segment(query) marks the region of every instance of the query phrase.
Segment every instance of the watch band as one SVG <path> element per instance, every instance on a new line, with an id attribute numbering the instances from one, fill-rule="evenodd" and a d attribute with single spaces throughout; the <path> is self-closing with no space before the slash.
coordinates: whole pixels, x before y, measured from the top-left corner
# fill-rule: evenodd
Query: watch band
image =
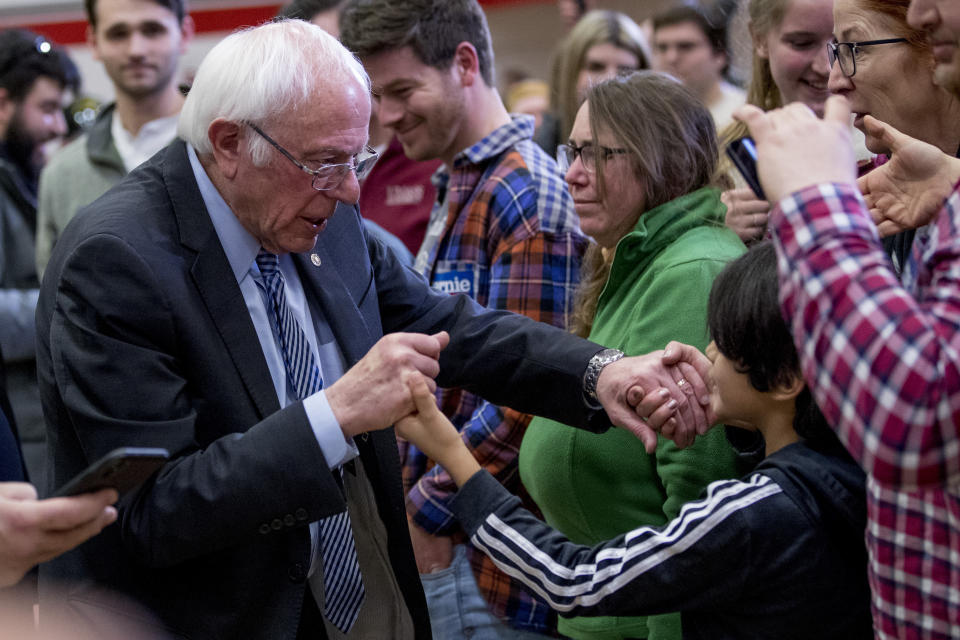
<path id="1" fill-rule="evenodd" d="M 590 404 L 598 403 L 597 390 L 597 385 L 600 373 L 605 366 L 624 357 L 624 352 L 616 349 L 603 349 L 594 355 L 589 361 L 586 368 L 583 379 L 583 391 Z"/>

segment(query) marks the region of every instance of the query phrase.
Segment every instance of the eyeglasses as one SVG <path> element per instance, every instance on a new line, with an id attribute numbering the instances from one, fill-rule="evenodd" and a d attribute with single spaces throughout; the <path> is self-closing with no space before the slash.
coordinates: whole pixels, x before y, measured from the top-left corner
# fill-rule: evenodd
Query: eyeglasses
<path id="1" fill-rule="evenodd" d="M 827 44 L 827 49 L 829 65 L 832 70 L 835 62 L 839 61 L 841 71 L 846 77 L 850 78 L 854 76 L 856 72 L 856 59 L 860 52 L 860 47 L 898 43 L 908 41 L 904 38 L 891 38 L 885 39 L 857 42 L 831 42 Z"/>
<path id="2" fill-rule="evenodd" d="M 318 191 L 330 190 L 339 186 L 350 171 L 355 171 L 358 180 L 365 178 L 370 172 L 379 157 L 378 153 L 368 146 L 348 162 L 344 163 L 322 163 L 318 169 L 311 169 L 297 160 L 285 149 L 257 126 L 248 122 L 248 126 L 263 138 L 302 171 L 312 176 L 312 187 Z"/>
<path id="3" fill-rule="evenodd" d="M 561 172 L 565 174 L 576 159 L 579 157 L 585 170 L 590 173 L 595 173 L 596 169 L 596 155 L 593 144 L 588 143 L 578 147 L 571 144 L 562 144 L 557 147 L 557 161 Z M 613 155 L 630 153 L 627 149 L 598 146 L 604 162 L 608 161 Z"/>

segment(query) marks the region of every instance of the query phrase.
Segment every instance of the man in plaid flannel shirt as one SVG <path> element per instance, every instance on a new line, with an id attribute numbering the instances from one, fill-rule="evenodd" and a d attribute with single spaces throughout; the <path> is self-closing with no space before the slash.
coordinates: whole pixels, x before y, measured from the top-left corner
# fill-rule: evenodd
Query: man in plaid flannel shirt
<path id="1" fill-rule="evenodd" d="M 581 256 L 588 243 L 578 227 L 572 202 L 555 163 L 533 141 L 533 117 L 508 115 L 493 83 L 493 55 L 485 19 L 475 0 L 404 0 L 362 0 L 348 4 L 341 22 L 343 44 L 359 55 L 371 77 L 381 123 L 393 129 L 409 157 L 416 160 L 442 159 L 445 163 L 432 178 L 438 192 L 427 233 L 415 266 L 438 291 L 470 296 L 485 306 L 513 311 L 556 326 L 564 326 L 571 315 Z M 457 490 L 449 475 L 411 444 L 400 443 L 411 533 L 421 574 L 445 570 L 457 587 L 445 587 L 440 575 L 424 578 L 435 637 L 464 638 L 468 628 L 491 624 L 492 637 L 523 637 L 523 632 L 552 633 L 556 622 L 546 604 L 516 584 L 484 555 L 469 546 L 455 547 L 461 531 L 447 504 Z M 492 404 L 462 388 L 438 391 L 441 409 L 461 431 L 465 442 L 484 467 L 513 492 L 524 495 L 517 469 L 518 449 L 530 416 Z M 478 587 L 487 604 L 473 597 L 481 612 L 471 611 L 466 593 Z M 490 616 L 486 609 L 512 626 L 512 630 Z M 470 584 L 469 560 L 477 586 Z"/>
<path id="2" fill-rule="evenodd" d="M 761 179 L 775 206 L 770 218 L 779 257 L 782 309 L 791 326 L 806 377 L 819 405 L 847 448 L 868 473 L 868 527 L 866 533 L 875 630 L 878 638 L 938 639 L 960 637 L 960 324 L 960 166 L 957 161 L 878 122 L 867 122 L 892 143 L 892 161 L 854 183 L 853 158 L 849 143 L 849 105 L 841 98 L 830 98 L 823 122 L 799 104 L 768 115 L 749 108 L 740 112 L 757 141 Z M 908 17 L 913 26 L 928 30 L 938 62 L 937 80 L 960 96 L 960 4 L 953 0 L 914 0 Z M 918 231 L 901 286 L 884 255 L 871 214 L 885 233 L 929 223 Z"/>

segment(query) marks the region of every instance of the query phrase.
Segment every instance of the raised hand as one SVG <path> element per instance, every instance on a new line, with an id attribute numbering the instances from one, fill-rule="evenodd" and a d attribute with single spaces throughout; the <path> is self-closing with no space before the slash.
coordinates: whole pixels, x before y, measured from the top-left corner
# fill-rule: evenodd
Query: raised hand
<path id="1" fill-rule="evenodd" d="M 907 136 L 893 127 L 870 116 L 865 116 L 864 123 L 870 134 L 880 139 L 892 150 L 891 160 L 862 176 L 857 182 L 881 236 L 889 236 L 906 229 L 920 227 L 932 221 L 960 178 L 960 160 L 946 154 L 935 146 Z"/>
<path id="2" fill-rule="evenodd" d="M 801 103 L 792 103 L 783 108 L 765 112 L 752 105 L 745 105 L 736 111 L 735 117 L 747 125 L 756 144 L 758 172 L 764 191 L 772 203 L 812 185 L 831 182 L 853 184 L 856 179 L 856 163 L 851 141 L 850 126 L 850 105 L 843 96 L 831 96 L 825 103 L 824 116 L 821 121 L 809 107 Z"/>

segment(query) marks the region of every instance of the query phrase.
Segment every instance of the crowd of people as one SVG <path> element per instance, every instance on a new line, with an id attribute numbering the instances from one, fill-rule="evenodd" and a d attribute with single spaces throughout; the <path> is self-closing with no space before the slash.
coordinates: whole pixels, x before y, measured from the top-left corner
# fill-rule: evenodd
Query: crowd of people
<path id="1" fill-rule="evenodd" d="M 184 0 L 85 0 L 89 45 L 116 92 L 82 134 L 52 150 L 69 133 L 63 108 L 82 83 L 64 48 L 23 28 L 0 33 L 0 627 L 55 638 L 523 639 L 838 638 L 960 638 L 960 5 L 950 0 L 746 0 L 753 70 L 744 88 L 730 74 L 730 3 L 677 3 L 643 23 L 585 1 L 557 3 L 568 31 L 553 53 L 549 83 L 524 78 L 508 101 L 535 95 L 537 116 L 509 111 L 497 85 L 492 37 L 478 0 L 295 0 L 270 22 L 236 31 L 215 44 L 185 87 L 177 68 L 196 31 Z M 112 484 L 70 497 L 56 490 L 120 447 L 163 448 L 170 459 L 133 489 Z M 759 196 L 726 158 L 727 148 L 745 140 L 756 149 Z"/>

